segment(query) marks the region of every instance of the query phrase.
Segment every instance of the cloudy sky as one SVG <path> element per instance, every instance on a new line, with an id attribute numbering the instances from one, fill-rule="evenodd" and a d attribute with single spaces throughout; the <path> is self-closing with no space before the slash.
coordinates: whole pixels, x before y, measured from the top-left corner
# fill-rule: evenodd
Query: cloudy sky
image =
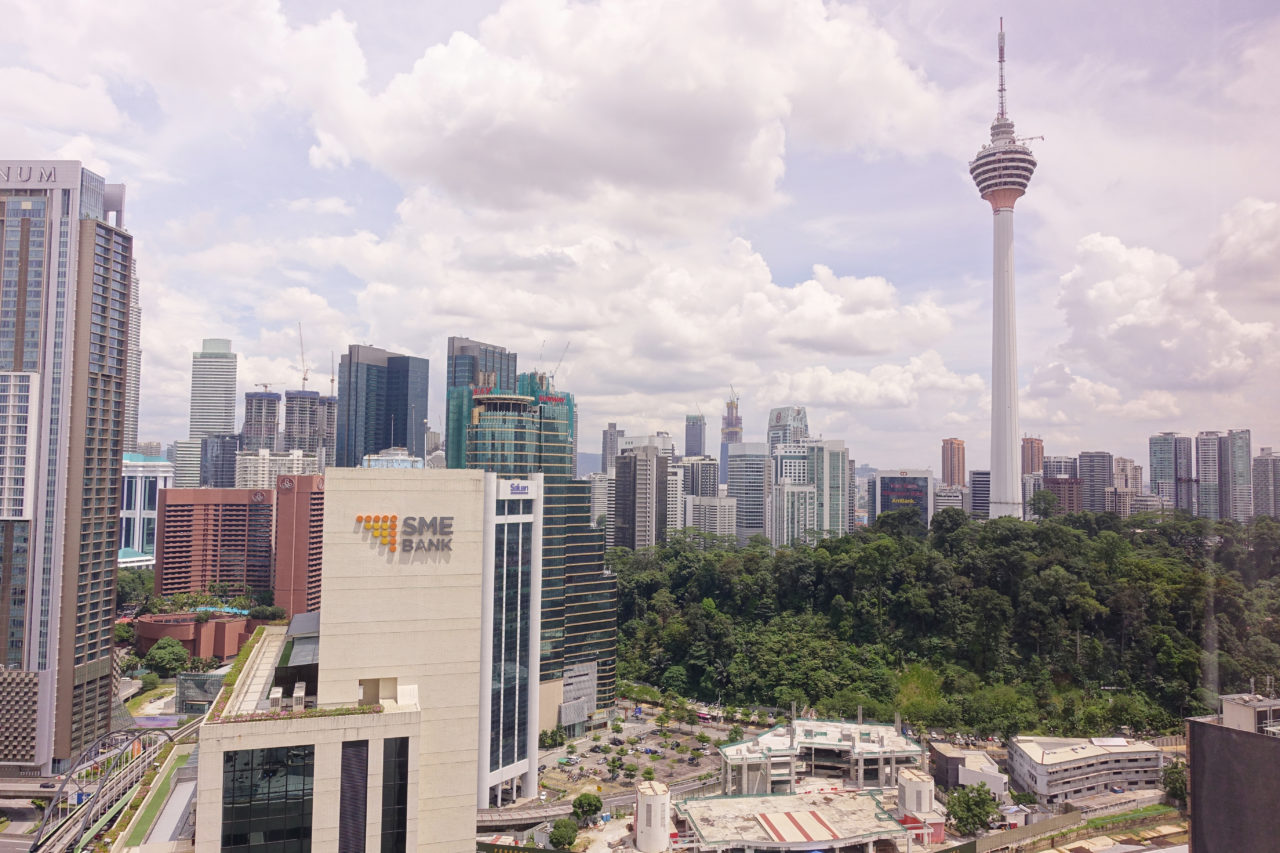
<path id="1" fill-rule="evenodd" d="M 857 461 L 885 467 L 937 465 L 942 436 L 965 438 L 972 469 L 987 465 L 991 215 L 966 173 L 995 113 L 995 28 L 1006 14 L 1010 113 L 1041 163 L 1016 217 L 1023 431 L 1042 436 L 1051 455 L 1103 448 L 1144 460 L 1151 431 L 1252 428 L 1254 447 L 1280 442 L 1276 370 L 1280 363 L 1280 168 L 1280 14 L 1271 2 L 819 2 L 815 0 L 570 0 L 112 2 L 0 0 L 0 158 L 78 159 L 128 190 L 126 224 L 137 237 L 144 306 L 143 439 L 185 437 L 190 356 L 202 337 L 230 337 L 241 356 L 240 384 L 298 385 L 300 320 L 315 387 L 328 388 L 330 355 L 364 342 L 431 358 L 434 424 L 442 424 L 445 338 L 463 334 L 518 350 L 523 369 L 560 367 L 556 384 L 579 395 L 585 452 L 611 419 L 635 434 L 664 428 L 681 436 L 683 414 L 702 409 L 714 434 L 731 384 L 741 396 L 748 438 L 761 438 L 770 405 L 805 404 L 813 430 L 847 440 Z"/>

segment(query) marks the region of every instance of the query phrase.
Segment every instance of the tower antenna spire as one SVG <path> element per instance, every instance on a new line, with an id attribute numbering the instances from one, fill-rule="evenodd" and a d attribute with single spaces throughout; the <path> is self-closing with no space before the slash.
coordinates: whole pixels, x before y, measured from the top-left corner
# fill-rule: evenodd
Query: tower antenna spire
<path id="1" fill-rule="evenodd" d="M 1003 30 L 1003 20 L 1001 16 L 998 38 L 998 120 L 1003 120 L 1007 117 L 1006 106 L 1006 91 L 1004 67 L 1005 61 L 1005 36 Z"/>

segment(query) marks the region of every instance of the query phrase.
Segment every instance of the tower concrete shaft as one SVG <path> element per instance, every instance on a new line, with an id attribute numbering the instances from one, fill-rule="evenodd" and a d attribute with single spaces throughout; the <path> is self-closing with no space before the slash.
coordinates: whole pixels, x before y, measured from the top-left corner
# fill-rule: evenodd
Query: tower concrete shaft
<path id="1" fill-rule="evenodd" d="M 999 56 L 999 103 L 997 115 L 991 126 L 991 143 L 984 146 L 970 164 L 970 173 L 983 199 L 991 205 L 994 223 L 991 406 L 991 480 L 990 517 L 1011 516 L 1022 518 L 1022 501 L 1020 477 L 1021 455 L 1018 436 L 1018 387 L 1015 291 L 1014 287 L 1013 226 L 1014 203 L 1024 194 L 1037 164 L 1030 150 L 1015 137 L 1013 121 L 1006 114 L 1004 76 L 1004 34 L 1002 28 L 998 38 Z"/>

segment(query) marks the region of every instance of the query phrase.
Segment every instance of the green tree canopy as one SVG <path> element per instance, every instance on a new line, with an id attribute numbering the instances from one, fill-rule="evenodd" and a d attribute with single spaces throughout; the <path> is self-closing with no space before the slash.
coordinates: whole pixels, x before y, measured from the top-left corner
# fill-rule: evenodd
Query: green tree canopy
<path id="1" fill-rule="evenodd" d="M 575 818 L 580 822 L 584 821 L 597 814 L 602 810 L 603 804 L 601 798 L 593 793 L 582 793 L 574 800 L 572 806 L 572 812 Z"/>
<path id="2" fill-rule="evenodd" d="M 963 836 L 971 835 L 988 827 L 991 819 L 999 814 L 996 798 L 982 782 L 976 785 L 961 787 L 953 790 L 949 795 L 946 812 L 948 821 L 952 823 L 957 833 Z"/>
<path id="3" fill-rule="evenodd" d="M 555 821 L 548 838 L 554 848 L 562 850 L 569 849 L 577 839 L 578 827 L 574 820 L 566 817 Z"/>
<path id="4" fill-rule="evenodd" d="M 189 667 L 191 659 L 190 655 L 178 640 L 172 637 L 165 637 L 157 641 L 148 652 L 144 659 L 144 665 L 161 677 L 168 678 L 179 672 L 184 671 Z"/>

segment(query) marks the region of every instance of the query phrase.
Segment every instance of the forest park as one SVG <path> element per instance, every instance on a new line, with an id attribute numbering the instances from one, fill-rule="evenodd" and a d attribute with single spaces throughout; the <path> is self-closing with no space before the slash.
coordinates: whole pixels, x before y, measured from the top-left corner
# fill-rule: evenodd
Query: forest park
<path id="1" fill-rule="evenodd" d="M 854 717 L 860 705 L 868 718 L 889 721 L 897 711 L 916 725 L 1007 736 L 1022 732 L 1088 736 L 1127 730 L 1137 733 L 1176 731 L 1183 717 L 1215 711 L 1215 693 L 1240 692 L 1280 674 L 1280 523 L 1263 516 L 1245 525 L 1190 518 L 1079 513 L 1029 523 L 1003 517 L 979 525 L 950 507 L 937 513 L 926 532 L 909 511 L 886 513 L 872 526 L 816 545 L 773 549 L 759 536 L 744 548 L 689 530 L 652 549 L 611 551 L 607 560 L 619 579 L 618 672 L 620 679 L 648 684 L 683 697 L 734 706 L 806 707 L 824 717 Z"/>

